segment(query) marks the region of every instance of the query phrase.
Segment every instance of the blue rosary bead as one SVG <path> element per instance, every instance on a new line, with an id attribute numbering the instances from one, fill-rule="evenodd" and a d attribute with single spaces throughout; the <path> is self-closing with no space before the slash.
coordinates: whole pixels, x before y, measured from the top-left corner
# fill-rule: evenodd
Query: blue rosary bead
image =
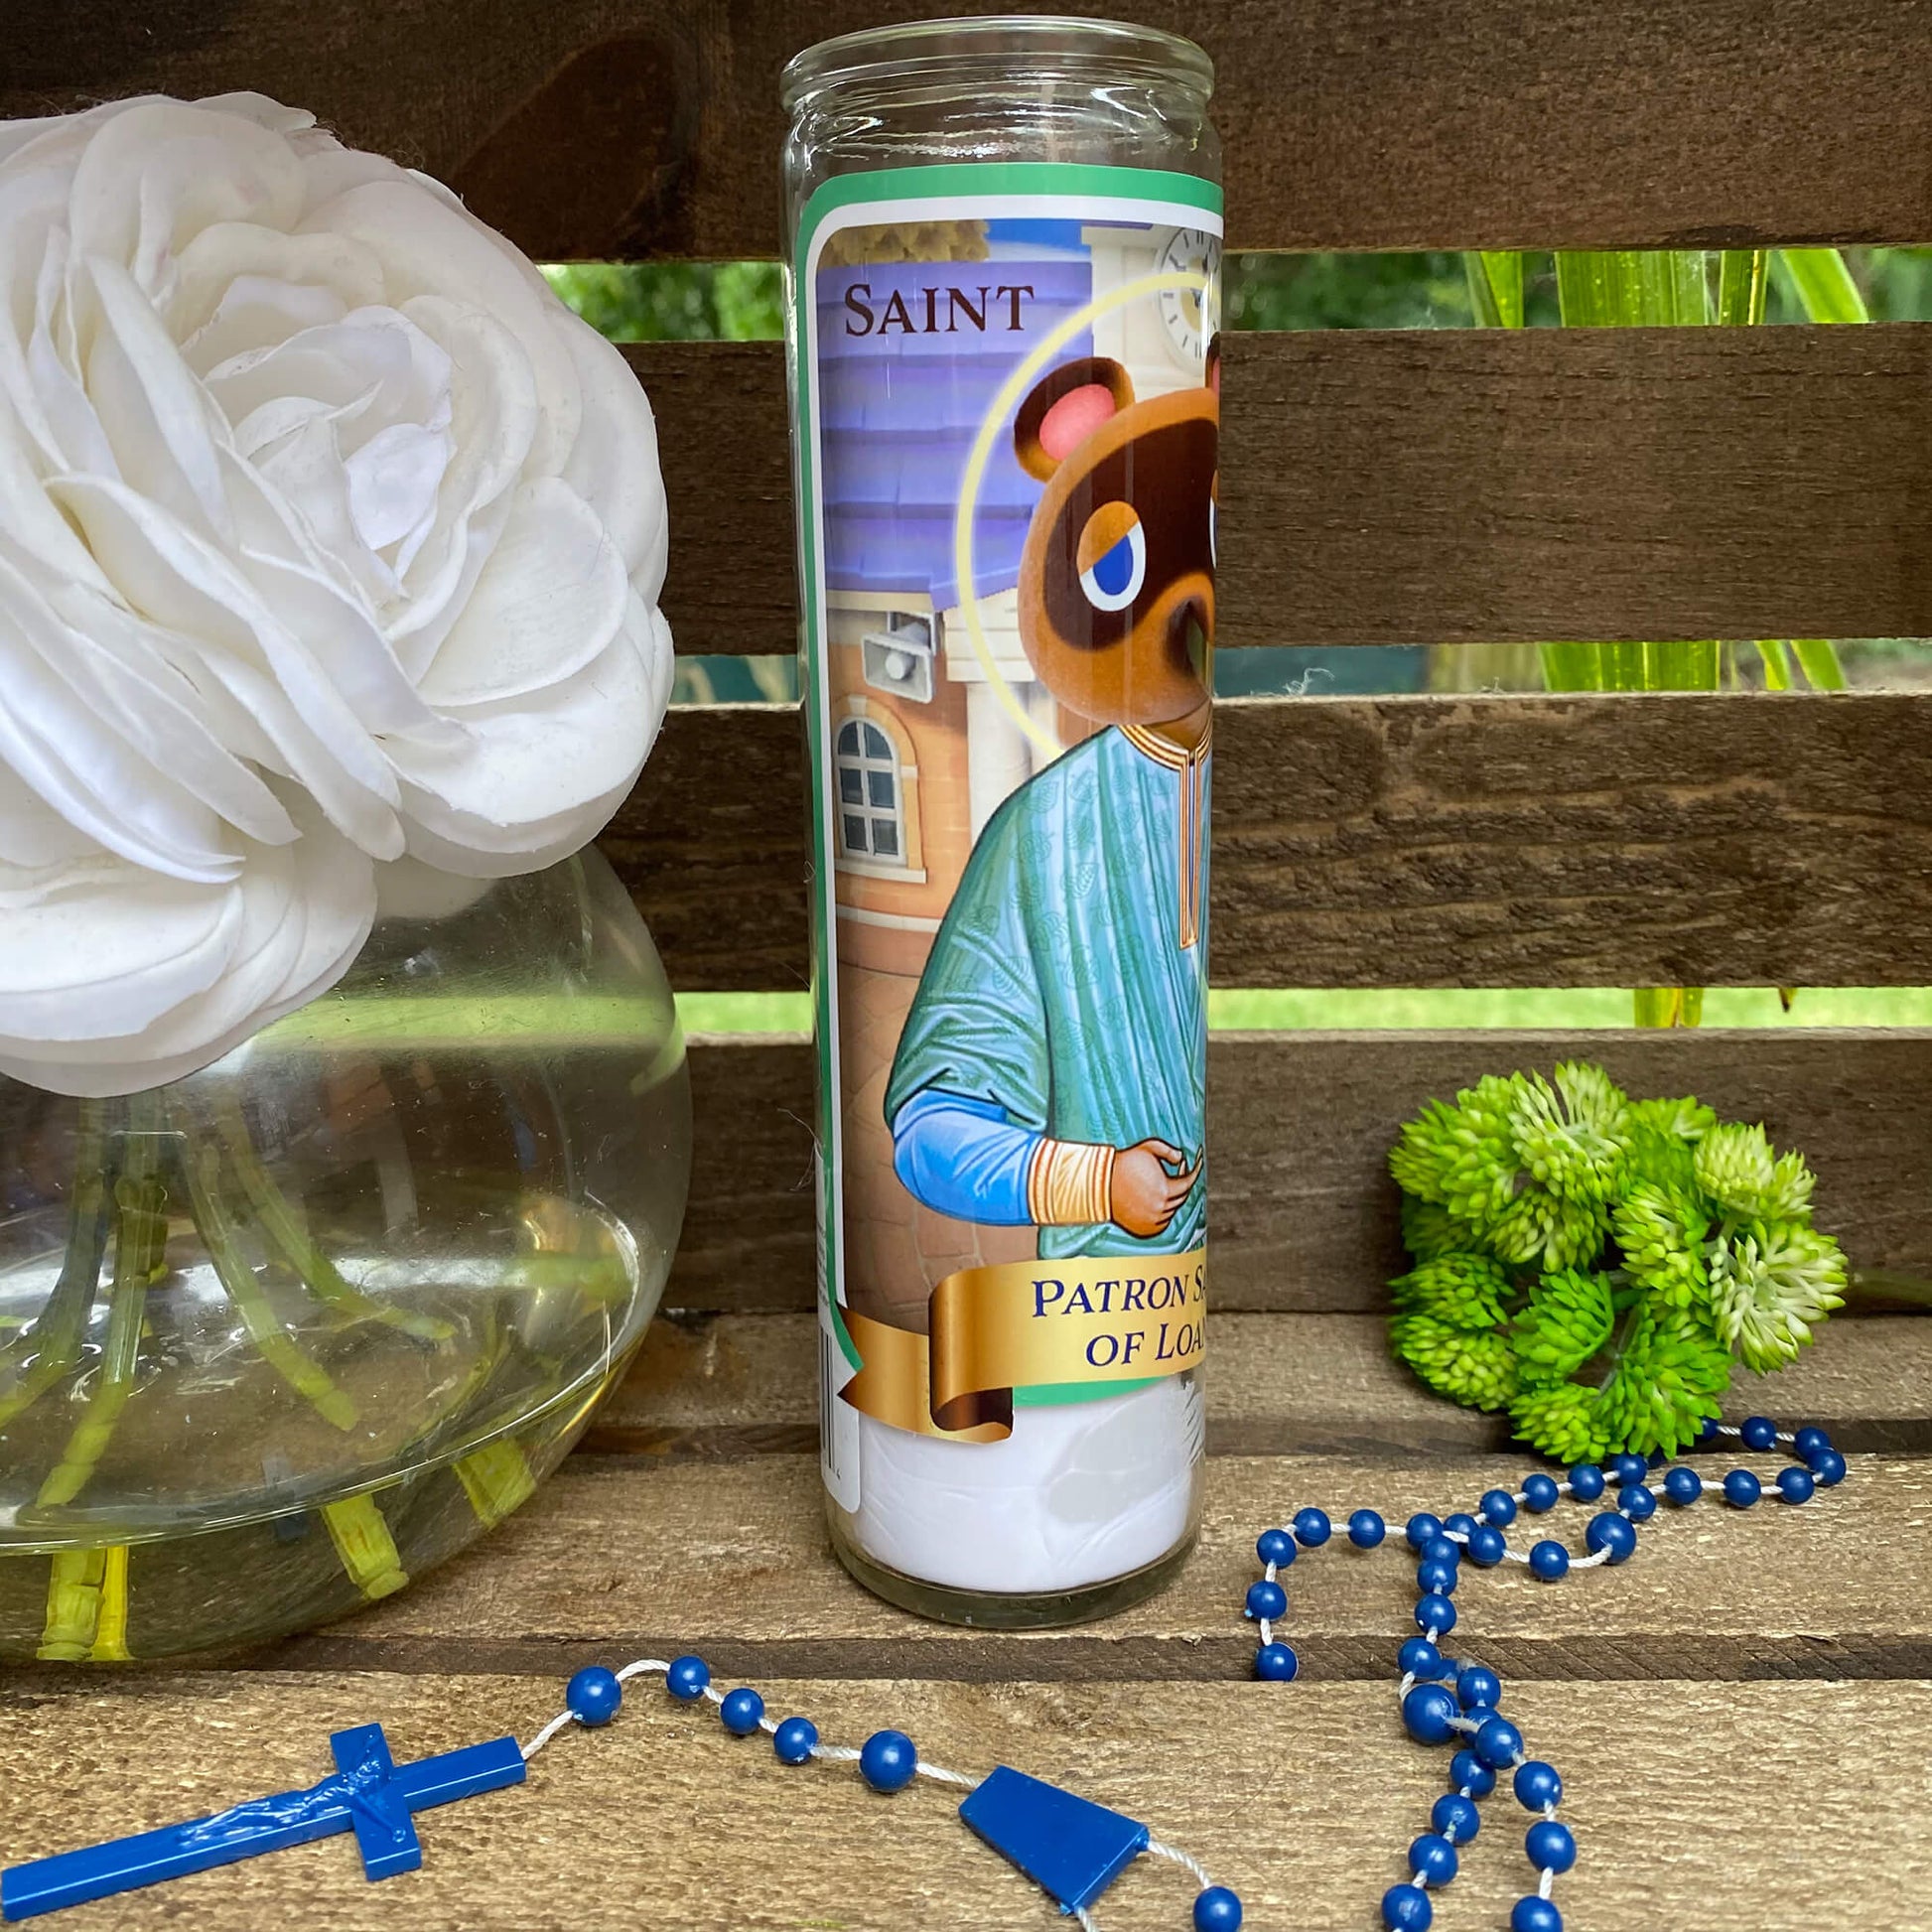
<path id="1" fill-rule="evenodd" d="M 1807 1426 L 1796 1433 L 1793 1446 L 1794 1451 L 1807 1465 L 1811 1464 L 1819 1454 L 1832 1449 L 1833 1446 L 1826 1432 L 1814 1426 Z"/>
<path id="2" fill-rule="evenodd" d="M 1384 1895 L 1381 1906 L 1383 1921 L 1389 1932 L 1427 1932 L 1433 1921 L 1433 1906 L 1424 1890 L 1413 1884 L 1400 1884 L 1389 1889 Z"/>
<path id="3" fill-rule="evenodd" d="M 1822 1486 L 1835 1486 L 1844 1480 L 1847 1472 L 1847 1465 L 1844 1455 L 1834 1448 L 1819 1453 L 1811 1462 L 1811 1470 L 1817 1483 Z"/>
<path id="4" fill-rule="evenodd" d="M 675 1659 L 669 1666 L 666 1673 L 666 1687 L 670 1695 L 684 1702 L 692 1702 L 700 1697 L 710 1682 L 710 1670 L 702 1659 L 692 1654 Z"/>
<path id="5" fill-rule="evenodd" d="M 1675 1506 L 1684 1507 L 1696 1502 L 1703 1493 L 1703 1482 L 1696 1470 L 1680 1465 L 1670 1469 L 1664 1478 L 1663 1485 L 1666 1499 Z"/>
<path id="6" fill-rule="evenodd" d="M 577 1672 L 569 1681 L 566 1691 L 566 1706 L 582 1725 L 595 1727 L 610 1723 L 619 1712 L 622 1695 L 621 1684 L 613 1671 L 601 1666 L 589 1666 Z"/>
<path id="7" fill-rule="evenodd" d="M 1292 1536 L 1282 1529 L 1270 1529 L 1262 1533 L 1256 1543 L 1257 1556 L 1264 1565 L 1273 1564 L 1279 1568 L 1292 1564 L 1297 1554 L 1297 1547 Z"/>
<path id="8" fill-rule="evenodd" d="M 1456 1612 L 1449 1598 L 1441 1594 L 1429 1593 L 1421 1597 L 1416 1606 L 1415 1617 L 1418 1627 L 1426 1633 L 1439 1637 L 1453 1629 L 1456 1621 Z"/>
<path id="9" fill-rule="evenodd" d="M 1545 1581 L 1558 1581 L 1565 1577 L 1570 1567 L 1570 1556 L 1566 1546 L 1553 1540 L 1538 1541 L 1529 1554 L 1529 1566 L 1535 1575 Z"/>
<path id="10" fill-rule="evenodd" d="M 1561 1776 L 1553 1766 L 1541 1760 L 1527 1760 L 1516 1768 L 1513 1780 L 1514 1795 L 1527 1810 L 1542 1812 L 1546 1806 L 1560 1803 L 1563 1789 Z"/>
<path id="11" fill-rule="evenodd" d="M 1499 1528 L 1505 1528 L 1515 1520 L 1517 1513 L 1517 1505 L 1513 1495 L 1497 1487 L 1485 1492 L 1478 1502 L 1478 1510 L 1483 1519 Z"/>
<path id="12" fill-rule="evenodd" d="M 1586 1545 L 1592 1554 L 1604 1553 L 1607 1564 L 1615 1566 L 1627 1561 L 1636 1548 L 1637 1538 L 1635 1529 L 1626 1518 L 1613 1512 L 1603 1512 L 1592 1518 L 1586 1530 Z"/>
<path id="13" fill-rule="evenodd" d="M 719 1707 L 720 1719 L 725 1727 L 735 1735 L 748 1735 L 759 1728 L 759 1723 L 764 1714 L 763 1700 L 758 1692 L 749 1688 L 739 1688 L 725 1695 Z"/>
<path id="14" fill-rule="evenodd" d="M 1465 1711 L 1480 1706 L 1493 1708 L 1499 1704 L 1502 1690 L 1499 1677 L 1492 1669 L 1476 1664 L 1466 1664 L 1458 1672 L 1455 1686 L 1458 1700 Z"/>
<path id="15" fill-rule="evenodd" d="M 1431 1559 L 1419 1565 L 1416 1574 L 1416 1582 L 1421 1591 L 1447 1597 L 1452 1594 L 1456 1586 L 1458 1571 L 1458 1565 Z"/>
<path id="16" fill-rule="evenodd" d="M 1630 1484 L 1621 1488 L 1618 1493 L 1617 1503 L 1619 1511 L 1634 1523 L 1642 1523 L 1654 1516 L 1657 1508 L 1656 1495 L 1644 1484 Z"/>
<path id="17" fill-rule="evenodd" d="M 1707 1447 L 1716 1443 L 1722 1435 L 1721 1423 L 1716 1416 L 1706 1417 L 1701 1425 L 1697 1441 L 1699 1447 Z"/>
<path id="18" fill-rule="evenodd" d="M 1526 1835 L 1525 1846 L 1531 1863 L 1540 1869 L 1547 1869 L 1560 1873 L 1569 1871 L 1575 1863 L 1577 1853 L 1574 1837 L 1569 1828 L 1556 1821 L 1545 1819 L 1532 1826 Z"/>
<path id="19" fill-rule="evenodd" d="M 1471 1562 L 1482 1568 L 1493 1568 L 1503 1560 L 1507 1545 L 1503 1532 L 1487 1523 L 1476 1525 L 1468 1534 L 1466 1554 Z"/>
<path id="20" fill-rule="evenodd" d="M 1401 1702 L 1404 1725 L 1416 1741 L 1433 1745 L 1447 1743 L 1454 1734 L 1452 1720 L 1457 1714 L 1456 1701 L 1447 1689 L 1438 1684 L 1419 1684 L 1411 1689 Z"/>
<path id="21" fill-rule="evenodd" d="M 1771 1419 L 1761 1416 L 1751 1416 L 1740 1425 L 1740 1437 L 1744 1445 L 1751 1449 L 1762 1451 L 1771 1450 L 1777 1447 L 1777 1432 L 1775 1423 Z"/>
<path id="22" fill-rule="evenodd" d="M 1586 1502 L 1594 1501 L 1604 1492 L 1605 1480 L 1602 1470 L 1594 1463 L 1580 1463 L 1569 1470 L 1569 1480 L 1572 1494 L 1575 1499 Z"/>
<path id="23" fill-rule="evenodd" d="M 1324 1512 L 1316 1508 L 1306 1508 L 1296 1513 L 1293 1524 L 1295 1538 L 1305 1547 L 1319 1547 L 1329 1540 L 1331 1533 L 1330 1520 Z"/>
<path id="24" fill-rule="evenodd" d="M 1243 1909 L 1239 1897 L 1226 1886 L 1211 1886 L 1196 1894 L 1192 1915 L 1195 1932 L 1238 1932 L 1243 1920 Z"/>
<path id="25" fill-rule="evenodd" d="M 1272 1642 L 1257 1649 L 1255 1666 L 1256 1676 L 1264 1681 L 1290 1682 L 1298 1675 L 1299 1659 L 1296 1652 L 1288 1645 L 1278 1642 Z"/>
<path id="26" fill-rule="evenodd" d="M 1761 1486 L 1756 1476 L 1748 1470 L 1737 1469 L 1730 1472 L 1724 1478 L 1723 1491 L 1726 1502 L 1739 1509 L 1748 1508 L 1760 1500 Z"/>
<path id="27" fill-rule="evenodd" d="M 1418 1554 L 1420 1561 L 1445 1563 L 1452 1567 L 1458 1563 L 1461 1555 L 1461 1547 L 1446 1535 L 1439 1535 L 1427 1542 Z"/>
<path id="28" fill-rule="evenodd" d="M 873 1733 L 861 1749 L 860 1770 L 867 1783 L 881 1793 L 897 1792 L 911 1782 L 916 1773 L 917 1754 L 911 1739 L 902 1732 L 888 1728 Z"/>
<path id="29" fill-rule="evenodd" d="M 1465 1787 L 1473 1798 L 1484 1798 L 1493 1791 L 1496 1780 L 1495 1771 L 1479 1759 L 1471 1749 L 1464 1747 L 1456 1751 L 1451 1761 L 1449 1775 L 1451 1784 L 1459 1790 Z"/>
<path id="30" fill-rule="evenodd" d="M 797 1765 L 808 1761 L 815 1751 L 819 1738 L 817 1728 L 810 1721 L 800 1717 L 794 1717 L 780 1722 L 773 1735 L 773 1749 L 779 1761 L 787 1765 Z"/>
<path id="31" fill-rule="evenodd" d="M 1445 1837 L 1433 1833 L 1420 1836 L 1411 1844 L 1409 1855 L 1411 1866 L 1419 1883 L 1425 1882 L 1439 1887 L 1449 1883 L 1456 1875 L 1459 1863 L 1453 1845 Z"/>
<path id="32" fill-rule="evenodd" d="M 1285 1615 L 1288 1600 L 1286 1592 L 1280 1584 L 1264 1580 L 1258 1580 L 1250 1586 L 1246 1593 L 1245 1614 L 1252 1619 L 1276 1619 Z"/>
<path id="33" fill-rule="evenodd" d="M 1442 1671 L 1443 1659 L 1436 1645 L 1425 1638 L 1418 1637 L 1406 1640 L 1401 1646 L 1398 1656 L 1399 1667 L 1403 1673 L 1426 1680 L 1436 1678 Z"/>
<path id="34" fill-rule="evenodd" d="M 1406 1539 L 1412 1549 L 1420 1553 L 1424 1545 L 1442 1533 L 1443 1524 L 1440 1518 L 1429 1512 L 1419 1512 L 1409 1519 L 1405 1530 Z"/>
<path id="35" fill-rule="evenodd" d="M 1432 1810 L 1432 1823 L 1440 1834 L 1451 1844 L 1466 1843 L 1476 1838 L 1480 1825 L 1480 1812 L 1472 1798 L 1466 1798 L 1455 1792 L 1449 1792 L 1438 1798 Z"/>
<path id="36" fill-rule="evenodd" d="M 1522 1485 L 1524 1504 L 1533 1513 L 1545 1513 L 1556 1506 L 1561 1494 L 1559 1486 L 1552 1476 L 1537 1471 L 1526 1477 Z"/>
<path id="37" fill-rule="evenodd" d="M 1536 1894 L 1530 1894 L 1519 1899 L 1512 1911 L 1510 1922 L 1510 1932 L 1562 1932 L 1562 1916 L 1555 1905 Z"/>
<path id="38" fill-rule="evenodd" d="M 1807 1470 L 1793 1465 L 1780 1471 L 1776 1479 L 1777 1487 L 1785 1501 L 1792 1504 L 1801 1504 L 1811 1499 L 1815 1491 L 1815 1477 Z"/>
<path id="39" fill-rule="evenodd" d="M 1523 1740 L 1519 1729 L 1506 1720 L 1496 1716 L 1484 1723 L 1475 1734 L 1473 1745 L 1476 1755 L 1487 1765 L 1497 1770 L 1510 1766 L 1521 1753 Z"/>
<path id="40" fill-rule="evenodd" d="M 1358 1509 L 1349 1516 L 1347 1527 L 1348 1540 L 1356 1549 L 1369 1550 L 1378 1547 L 1385 1539 L 1387 1532 L 1384 1519 L 1374 1510 Z"/>
<path id="41" fill-rule="evenodd" d="M 1642 1482 L 1648 1473 L 1648 1463 L 1644 1456 L 1629 1451 L 1617 1453 L 1611 1460 L 1610 1473 L 1619 1487 Z"/>
<path id="42" fill-rule="evenodd" d="M 1443 1533 L 1445 1537 L 1452 1540 L 1459 1539 L 1464 1541 L 1476 1526 L 1476 1519 L 1465 1512 L 1455 1512 L 1445 1519 Z"/>

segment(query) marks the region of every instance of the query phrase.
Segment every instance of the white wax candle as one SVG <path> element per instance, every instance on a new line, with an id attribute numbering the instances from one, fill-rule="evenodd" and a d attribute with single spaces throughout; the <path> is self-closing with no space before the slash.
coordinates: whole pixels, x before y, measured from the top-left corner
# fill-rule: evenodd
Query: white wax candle
<path id="1" fill-rule="evenodd" d="M 1012 1437 L 992 1445 L 951 1443 L 891 1428 L 863 1415 L 857 1416 L 860 1463 L 856 1537 L 868 1556 L 895 1571 L 933 1584 L 974 1591 L 1042 1592 L 1081 1587 L 1140 1570 L 1174 1549 L 1186 1532 L 1193 1467 L 1203 1448 L 1204 1418 L 1197 1376 L 1169 1377 L 1132 1393 L 1085 1403 L 1016 1409 Z"/>

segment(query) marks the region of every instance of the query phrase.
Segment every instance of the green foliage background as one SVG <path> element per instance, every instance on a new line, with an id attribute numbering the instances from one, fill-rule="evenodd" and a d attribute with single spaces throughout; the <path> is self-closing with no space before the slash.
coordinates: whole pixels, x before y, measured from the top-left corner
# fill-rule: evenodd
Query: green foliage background
<path id="1" fill-rule="evenodd" d="M 1224 267 L 1225 314 L 1231 328 L 1263 330 L 1468 327 L 1475 322 L 1462 254 L 1454 251 L 1375 254 L 1234 254 Z M 713 264 L 565 263 L 544 270 L 561 297 L 612 341 L 771 340 L 783 335 L 781 276 L 777 263 L 740 262 Z M 1932 247 L 1845 249 L 1847 263 L 1873 322 L 1932 319 Z M 1525 320 L 1529 326 L 1553 326 L 1559 321 L 1554 258 L 1546 253 L 1526 259 Z M 1785 277 L 1774 273 L 1767 296 L 1765 321 L 1773 324 L 1805 321 L 1804 308 Z"/>

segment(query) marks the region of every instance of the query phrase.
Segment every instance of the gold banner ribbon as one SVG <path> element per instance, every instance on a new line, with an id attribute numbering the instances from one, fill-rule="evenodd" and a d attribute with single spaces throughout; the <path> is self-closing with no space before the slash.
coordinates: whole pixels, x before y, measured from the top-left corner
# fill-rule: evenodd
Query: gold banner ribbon
<path id="1" fill-rule="evenodd" d="M 1180 1255 L 1148 1259 L 1114 1257 L 1027 1261 L 959 1271 L 941 1281 L 930 1298 L 930 1336 L 892 1326 L 846 1309 L 842 1313 L 862 1365 L 840 1393 L 844 1401 L 877 1420 L 917 1434 L 971 1442 L 999 1441 L 1011 1434 L 1014 1388 L 1122 1381 L 1171 1375 L 1197 1366 L 1204 1351 L 1206 1250 L 1199 1248 Z"/>

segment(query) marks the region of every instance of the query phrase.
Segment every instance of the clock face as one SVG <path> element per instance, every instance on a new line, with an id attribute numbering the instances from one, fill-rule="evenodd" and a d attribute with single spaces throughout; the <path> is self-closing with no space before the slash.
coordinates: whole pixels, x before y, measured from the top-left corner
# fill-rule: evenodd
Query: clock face
<path id="1" fill-rule="evenodd" d="M 1161 254 L 1159 267 L 1162 273 L 1181 273 L 1206 277 L 1207 289 L 1165 289 L 1158 295 L 1158 304 L 1172 355 L 1180 366 L 1197 376 L 1203 366 L 1206 345 L 1219 328 L 1219 278 L 1221 247 L 1219 239 L 1199 229 L 1177 229 Z"/>

